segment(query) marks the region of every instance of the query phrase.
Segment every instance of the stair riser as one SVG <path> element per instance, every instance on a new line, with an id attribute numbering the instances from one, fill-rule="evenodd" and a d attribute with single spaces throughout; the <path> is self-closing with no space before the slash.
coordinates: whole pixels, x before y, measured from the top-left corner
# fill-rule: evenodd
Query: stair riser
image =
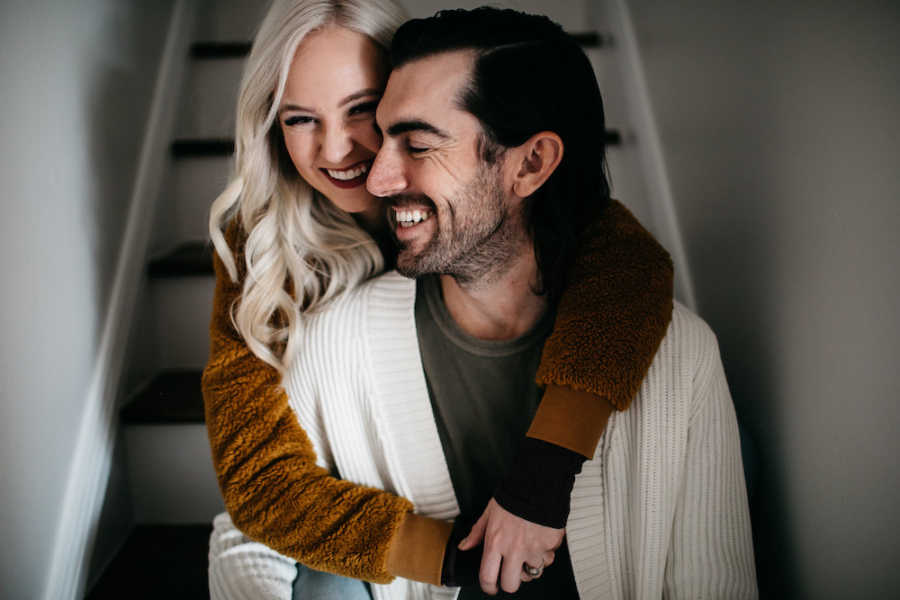
<path id="1" fill-rule="evenodd" d="M 208 359 L 209 347 L 209 324 L 214 288 L 214 281 L 212 277 L 187 277 L 152 281 L 150 285 L 151 303 L 153 310 L 155 332 L 157 341 L 156 345 L 157 369 L 202 369 Z"/>
<path id="2" fill-rule="evenodd" d="M 185 90 L 181 112 L 176 130 L 176 136 L 180 139 L 193 138 L 234 137 L 236 103 L 242 71 L 245 62 L 243 58 L 229 59 L 194 59 L 190 61 L 189 79 Z"/>
<path id="3" fill-rule="evenodd" d="M 206 426 L 198 425 L 133 425 L 126 427 L 124 433 L 131 490 L 136 522 L 140 524 L 185 524 L 210 523 L 213 517 L 224 509 L 211 461 Z"/>

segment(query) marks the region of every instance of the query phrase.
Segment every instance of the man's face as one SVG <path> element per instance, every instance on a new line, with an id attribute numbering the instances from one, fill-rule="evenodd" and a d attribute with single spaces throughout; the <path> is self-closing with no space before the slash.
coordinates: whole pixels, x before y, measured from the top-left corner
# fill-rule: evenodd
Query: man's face
<path id="1" fill-rule="evenodd" d="M 451 274 L 462 280 L 478 279 L 509 259 L 521 227 L 510 211 L 510 197 L 502 158 L 491 166 L 481 158 L 482 126 L 473 115 L 459 108 L 456 101 L 462 88 L 467 84 L 474 59 L 473 53 L 460 51 L 441 54 L 412 62 L 392 72 L 376 114 L 377 123 L 384 133 L 384 142 L 369 173 L 367 187 L 374 195 L 386 198 L 390 206 L 391 223 L 401 247 L 398 259 L 398 271 L 411 277 L 429 273 Z"/>

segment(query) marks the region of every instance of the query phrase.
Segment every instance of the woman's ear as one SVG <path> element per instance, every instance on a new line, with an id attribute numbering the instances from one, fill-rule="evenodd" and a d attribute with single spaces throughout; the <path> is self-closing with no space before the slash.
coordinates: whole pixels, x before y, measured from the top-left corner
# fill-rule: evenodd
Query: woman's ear
<path id="1" fill-rule="evenodd" d="M 556 133 L 549 131 L 543 131 L 533 135 L 525 142 L 514 150 L 518 172 L 514 175 L 513 190 L 518 197 L 523 198 L 529 197 L 541 187 L 552 174 L 561 162 L 564 148 L 562 140 Z"/>

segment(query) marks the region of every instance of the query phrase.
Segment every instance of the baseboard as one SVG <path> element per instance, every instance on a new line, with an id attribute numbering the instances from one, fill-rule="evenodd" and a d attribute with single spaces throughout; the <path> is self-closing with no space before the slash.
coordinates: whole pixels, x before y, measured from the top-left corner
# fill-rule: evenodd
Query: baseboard
<path id="1" fill-rule="evenodd" d="M 61 514 L 57 524 L 52 557 L 43 595 L 46 600 L 75 600 L 83 597 L 89 564 L 108 480 L 117 427 L 116 404 L 129 331 L 139 287 L 142 281 L 150 231 L 167 160 L 169 143 L 173 136 L 177 105 L 193 29 L 195 3 L 188 0 L 175 0 L 155 85 L 150 111 L 140 152 L 137 173 L 130 200 L 128 218 L 116 267 L 110 299 L 98 351 L 85 402 L 86 409 L 79 424 L 72 466 L 67 479 Z"/>

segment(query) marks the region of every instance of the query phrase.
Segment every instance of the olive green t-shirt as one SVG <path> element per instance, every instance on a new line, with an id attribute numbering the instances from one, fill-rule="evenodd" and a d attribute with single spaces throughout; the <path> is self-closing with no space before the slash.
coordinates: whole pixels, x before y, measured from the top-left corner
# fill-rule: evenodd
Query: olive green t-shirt
<path id="1" fill-rule="evenodd" d="M 428 276 L 417 279 L 415 314 L 417 335 L 430 398 L 437 428 L 461 513 L 460 517 L 471 524 L 480 516 L 514 457 L 519 444 L 529 427 L 541 397 L 535 378 L 543 344 L 552 327 L 553 315 L 548 312 L 529 332 L 516 339 L 504 341 L 486 341 L 469 336 L 456 325 L 445 306 L 438 276 Z M 521 586 L 515 598 L 578 598 L 565 541 L 557 552 L 554 564 L 546 569 L 542 577 Z M 475 586 L 463 588 L 459 599 L 490 598 Z"/>

